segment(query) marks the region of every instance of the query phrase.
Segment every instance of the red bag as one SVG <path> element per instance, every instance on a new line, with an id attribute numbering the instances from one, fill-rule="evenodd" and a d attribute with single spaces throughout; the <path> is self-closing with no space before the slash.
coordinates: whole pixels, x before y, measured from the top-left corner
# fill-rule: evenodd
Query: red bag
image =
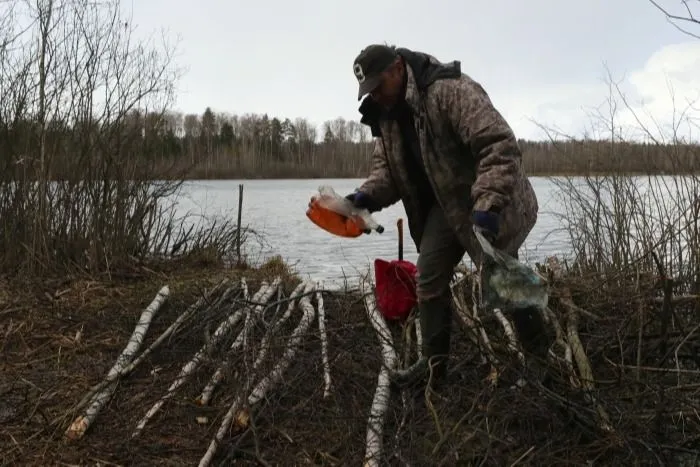
<path id="1" fill-rule="evenodd" d="M 390 261 L 376 258 L 374 263 L 375 275 L 375 294 L 378 307 L 385 319 L 402 321 L 406 319 L 417 302 L 416 281 L 417 267 L 413 263 L 403 260 L 403 226 L 402 219 L 398 219 L 397 224 L 399 235 L 399 259 Z"/>

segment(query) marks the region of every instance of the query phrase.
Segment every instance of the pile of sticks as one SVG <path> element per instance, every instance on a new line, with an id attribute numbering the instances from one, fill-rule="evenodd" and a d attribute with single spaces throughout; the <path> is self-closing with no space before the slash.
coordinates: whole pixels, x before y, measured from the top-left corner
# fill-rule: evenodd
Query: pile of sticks
<path id="1" fill-rule="evenodd" d="M 563 314 L 558 314 L 550 307 L 538 310 L 542 323 L 550 328 L 550 333 L 554 338 L 547 351 L 547 359 L 549 364 L 566 374 L 573 389 L 582 389 L 588 402 L 596 411 L 598 427 L 604 432 L 615 435 L 609 416 L 601 405 L 594 398 L 594 377 L 591 365 L 580 338 L 578 328 L 581 315 L 589 317 L 589 313 L 574 304 L 565 288 L 557 293 L 564 298 L 559 300 L 565 310 Z M 500 325 L 508 342 L 508 351 L 516 358 L 524 374 L 527 364 L 522 344 L 513 328 L 513 324 L 500 309 L 484 309 L 482 305 L 481 281 L 478 270 L 470 271 L 462 268 L 452 285 L 455 310 L 458 318 L 466 329 L 471 340 L 480 350 L 482 357 L 491 365 L 488 381 L 495 386 L 498 382 L 499 362 L 483 323 L 482 316 L 493 317 Z M 562 279 L 563 267 L 552 257 L 547 266 L 540 271 L 547 274 L 552 281 Z M 458 289 L 464 283 L 469 284 L 471 289 L 471 307 L 467 304 L 466 295 Z M 516 382 L 515 387 L 522 387 L 527 383 L 523 377 Z M 560 319 L 564 321 L 562 326 Z"/>
<path id="2" fill-rule="evenodd" d="M 399 362 L 397 346 L 387 323 L 378 311 L 371 283 L 366 279 L 361 282 L 368 317 L 376 333 L 381 350 L 383 364 L 379 373 L 373 403 L 370 410 L 366 442 L 365 466 L 379 466 L 383 456 L 383 428 L 390 403 L 390 374 L 401 366 L 407 368 L 414 360 L 410 357 L 421 358 L 420 328 L 416 309 L 403 325 L 404 349 L 405 358 L 403 364 Z M 491 369 L 486 383 L 494 387 L 498 384 L 500 370 L 508 363 L 499 360 L 484 322 L 484 318 L 493 318 L 501 327 L 507 341 L 507 349 L 520 365 L 525 375 L 526 360 L 525 353 L 511 322 L 500 309 L 485 309 L 482 305 L 480 277 L 478 270 L 469 270 L 460 266 L 451 285 L 455 314 L 470 340 L 479 351 L 483 363 L 489 364 Z M 554 339 L 547 353 L 549 363 L 566 374 L 572 387 L 583 391 L 585 398 L 595 413 L 597 427 L 612 438 L 617 438 L 609 416 L 594 396 L 594 378 L 591 366 L 578 333 L 578 325 L 581 315 L 592 317 L 589 313 L 575 305 L 572 300 L 566 298 L 566 291 L 562 291 L 565 299 L 560 300 L 566 311 L 562 318 L 566 325 L 561 324 L 559 315 L 549 307 L 540 310 L 542 322 L 551 328 Z M 557 262 L 549 263 L 548 274 L 553 278 L 560 278 L 563 270 Z M 525 378 L 521 376 L 511 388 L 516 389 L 526 384 Z M 426 400 L 429 410 L 431 406 L 428 396 L 430 390 L 429 384 L 426 390 Z M 469 295 L 465 294 L 465 289 L 472 289 Z M 416 343 L 414 350 L 411 342 Z"/>
<path id="3" fill-rule="evenodd" d="M 285 374 L 304 351 L 301 346 L 310 336 L 319 337 L 324 400 L 334 391 L 329 354 L 323 288 L 320 283 L 306 281 L 299 283 L 286 297 L 280 278 L 260 282 L 258 291 L 251 295 L 245 278 L 234 282 L 224 280 L 181 313 L 146 349 L 139 353 L 153 319 L 170 297 L 170 288 L 164 286 L 142 313 L 134 330 L 123 351 L 104 379 L 90 389 L 71 411 L 73 422 L 64 433 L 69 440 L 81 439 L 96 422 L 97 416 L 116 391 L 119 380 L 128 377 L 159 345 L 203 320 L 218 323 L 217 327 L 182 367 L 167 389 L 144 413 L 135 424 L 130 437 L 138 438 L 160 410 L 207 364 L 215 363 L 192 397 L 199 406 L 209 406 L 226 375 L 234 375 L 239 391 L 225 402 L 220 425 L 213 430 L 208 447 L 203 446 L 199 466 L 211 465 L 228 431 L 241 431 L 253 425 L 253 412 L 272 391 L 279 388 Z M 525 367 L 534 358 L 525 350 L 509 317 L 500 310 L 485 310 L 482 304 L 478 271 L 460 269 L 452 282 L 455 316 L 488 371 L 484 388 L 499 387 L 498 394 L 537 394 L 538 400 L 553 402 L 566 410 L 585 412 L 586 424 L 611 443 L 606 450 L 629 449 L 630 436 L 649 441 L 641 435 L 630 435 L 645 428 L 636 420 L 648 413 L 632 416 L 625 411 L 628 399 L 624 370 L 629 367 L 628 348 L 620 345 L 620 362 L 612 362 L 607 347 L 618 345 L 608 337 L 593 343 L 597 335 L 620 337 L 628 312 L 601 317 L 575 304 L 561 268 L 555 261 L 539 272 L 547 274 L 551 284 L 557 282 L 548 307 L 539 312 L 551 338 L 546 353 L 547 370 L 562 377 L 557 388 L 545 387 L 535 380 L 522 376 L 511 386 L 499 384 L 506 369 L 522 367 L 518 375 L 528 375 Z M 364 277 L 359 290 L 370 332 L 362 328 L 362 335 L 378 345 L 365 347 L 368 359 L 378 348 L 381 356 L 372 402 L 361 411 L 367 410 L 363 464 L 368 467 L 383 464 L 388 456 L 384 451 L 385 427 L 392 400 L 390 376 L 393 371 L 409 366 L 421 357 L 421 333 L 416 309 L 400 326 L 386 322 L 378 310 L 372 281 Z M 641 352 L 652 344 L 645 344 L 640 323 L 636 358 L 637 384 L 641 373 L 657 369 L 644 369 Z M 700 328 L 699 323 L 678 343 L 674 354 L 677 361 L 682 356 L 679 351 Z M 281 338 L 283 326 L 288 332 L 282 350 L 276 353 L 271 350 L 272 341 Z M 675 389 L 664 386 L 664 391 L 690 391 L 696 385 L 679 383 Z M 431 391 L 429 387 L 425 388 L 426 405 L 433 418 L 438 418 L 429 400 Z M 395 430 L 397 435 L 408 423 L 407 409 Z M 654 416 L 661 421 L 664 409 L 660 401 Z M 596 386 L 606 385 L 607 399 L 603 400 Z M 409 395 L 405 390 L 399 393 L 405 409 Z M 611 382 L 611 371 L 619 371 L 619 383 Z M 292 327 L 294 311 L 300 311 L 298 323 Z M 572 394 L 581 397 L 581 404 L 571 402 Z M 656 298 L 647 298 L 648 306 L 656 306 Z M 665 297 L 664 306 L 674 303 L 673 297 Z M 207 417 L 197 417 L 197 423 L 207 424 Z M 679 375 L 691 372 L 680 367 L 675 371 Z M 585 330 L 590 324 L 596 331 L 595 336 Z M 670 335 L 672 319 L 664 334 Z M 648 404 L 648 399 L 634 404 Z M 239 358 L 250 353 L 250 358 Z M 227 391 L 234 385 L 226 384 Z M 311 328 L 317 318 L 317 327 Z"/>
<path id="4" fill-rule="evenodd" d="M 198 369 L 204 360 L 219 352 L 218 367 L 195 400 L 200 405 L 207 405 L 221 381 L 233 355 L 248 347 L 254 325 L 262 322 L 267 326 L 255 360 L 243 383 L 243 390 L 230 406 L 209 446 L 200 461 L 199 466 L 209 466 L 225 433 L 234 425 L 241 428 L 247 425 L 251 416 L 250 412 L 280 381 L 285 371 L 293 360 L 300 343 L 317 317 L 321 340 L 324 377 L 324 398 L 331 394 L 332 385 L 327 350 L 324 304 L 320 284 L 308 281 L 299 283 L 289 297 L 281 300 L 282 287 L 280 278 L 276 277 L 272 282 L 262 281 L 259 290 L 250 298 L 246 279 L 242 278 L 238 287 L 232 286 L 226 278 L 194 304 L 186 309 L 150 346 L 137 356 L 153 319 L 170 295 L 169 286 L 162 287 L 153 300 L 143 311 L 133 332 L 124 349 L 103 381 L 91 388 L 72 411 L 81 411 L 64 433 L 68 440 L 81 439 L 95 422 L 101 410 L 113 395 L 119 380 L 128 376 L 162 343 L 187 327 L 188 323 L 224 306 L 229 308 L 226 318 L 221 322 L 208 340 L 181 369 L 178 375 L 165 392 L 150 408 L 137 423 L 131 435 L 135 439 L 145 430 L 148 423 Z M 288 341 L 282 357 L 276 363 L 270 373 L 258 377 L 259 369 L 269 353 L 271 340 L 275 334 L 289 319 L 297 306 L 303 315 Z M 239 323 L 241 328 L 230 346 L 222 349 L 221 343 L 235 330 Z M 276 309 L 271 322 L 267 322 L 267 312 Z M 280 313 L 282 304 L 288 304 L 284 312 Z M 311 302 L 312 296 L 316 298 L 316 309 Z M 203 424 L 207 420 L 197 420 Z M 277 295 L 277 300 L 270 302 Z"/>
<path id="5" fill-rule="evenodd" d="M 325 399 L 331 394 L 332 385 L 322 288 L 317 282 L 300 282 L 287 298 L 281 300 L 282 288 L 280 277 L 276 277 L 271 282 L 263 281 L 258 291 L 251 296 L 245 278 L 241 278 L 237 287 L 224 280 L 178 316 L 171 325 L 142 352 L 138 354 L 153 319 L 170 296 L 169 286 L 162 287 L 153 300 L 143 311 L 127 344 L 104 379 L 92 388 L 72 410 L 81 412 L 64 433 L 69 440 L 81 439 L 95 422 L 101 410 L 113 395 L 119 380 L 128 376 L 162 343 L 187 327 L 188 323 L 224 306 L 229 308 L 226 315 L 207 341 L 183 366 L 164 394 L 150 407 L 137 423 L 131 435 L 135 439 L 145 430 L 149 422 L 192 376 L 205 360 L 218 352 L 217 367 L 194 401 L 201 406 L 209 404 L 216 389 L 220 385 L 227 370 L 231 370 L 231 357 L 248 348 L 254 326 L 263 322 L 266 328 L 257 354 L 241 383 L 242 389 L 230 405 L 200 462 L 200 466 L 210 466 L 225 435 L 232 427 L 243 429 L 250 423 L 251 411 L 281 380 L 316 317 L 320 336 Z M 377 336 L 383 363 L 378 374 L 375 392 L 368 416 L 364 466 L 378 466 L 383 456 L 384 424 L 390 401 L 390 373 L 400 365 L 397 349 L 388 325 L 378 310 L 372 284 L 365 278 L 361 283 L 361 290 L 368 319 Z M 456 314 L 484 359 L 491 365 L 489 383 L 496 385 L 499 373 L 499 361 L 483 324 L 478 276 L 475 272 L 463 270 L 452 284 Z M 572 385 L 591 389 L 593 382 L 591 369 L 577 333 L 578 309 L 572 303 L 565 332 L 551 309 L 544 310 L 546 320 L 553 328 L 557 339 L 549 352 L 553 360 L 570 372 Z M 303 314 L 290 337 L 283 354 L 268 374 L 259 376 L 261 365 L 269 355 L 271 339 L 289 319 L 297 306 Z M 413 357 L 421 358 L 421 335 L 416 310 L 403 325 L 404 355 L 402 366 L 410 366 Z M 512 325 L 500 310 L 492 310 L 493 315 L 502 326 L 512 352 L 524 366 L 525 358 Z M 612 431 L 608 416 L 602 408 L 598 407 L 601 428 Z M 471 308 L 467 303 L 461 288 L 466 282 L 472 286 Z M 237 331 L 228 349 L 220 344 Z M 272 320 L 265 319 L 270 309 L 276 309 Z M 207 423 L 203 416 L 198 422 Z M 316 302 L 316 309 L 311 300 L 312 296 Z M 280 313 L 283 303 L 287 308 Z"/>

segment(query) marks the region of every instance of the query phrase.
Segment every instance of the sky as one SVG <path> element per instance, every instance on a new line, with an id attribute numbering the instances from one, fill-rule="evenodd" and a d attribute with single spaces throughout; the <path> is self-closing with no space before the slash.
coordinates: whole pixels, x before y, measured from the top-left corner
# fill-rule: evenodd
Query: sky
<path id="1" fill-rule="evenodd" d="M 233 0 L 122 0 L 124 9 L 142 37 L 163 30 L 177 41 L 177 62 L 186 69 L 178 84 L 176 110 L 201 114 L 207 106 L 220 113 L 264 113 L 281 118 L 305 117 L 317 126 L 335 117 L 358 120 L 357 83 L 352 72 L 352 62 L 361 49 L 370 43 L 387 43 L 432 54 L 443 62 L 459 60 L 465 73 L 483 85 L 497 109 L 503 114 L 519 138 L 545 139 L 543 127 L 572 136 L 609 136 L 611 96 L 616 107 L 614 122 L 630 137 L 638 136 L 644 126 L 655 138 L 669 138 L 674 122 L 682 136 L 698 141 L 700 105 L 683 114 L 693 100 L 700 98 L 700 39 L 683 34 L 648 0 L 510 0 L 476 1 L 438 0 L 428 1 L 400 0 L 336 2 L 329 0 Z M 679 0 L 656 0 L 672 13 L 685 13 Z M 695 11 L 700 18 L 700 0 L 689 0 L 697 4 Z M 690 29 L 700 36 L 700 24 Z"/>

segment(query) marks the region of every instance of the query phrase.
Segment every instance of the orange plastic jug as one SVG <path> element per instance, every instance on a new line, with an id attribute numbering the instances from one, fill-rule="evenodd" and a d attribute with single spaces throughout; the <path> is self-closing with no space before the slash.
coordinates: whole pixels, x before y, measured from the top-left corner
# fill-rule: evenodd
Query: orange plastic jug
<path id="1" fill-rule="evenodd" d="M 341 237 L 350 238 L 354 238 L 363 234 L 367 230 L 364 223 L 361 218 L 354 218 L 348 217 L 323 207 L 318 198 L 312 198 L 309 204 L 309 207 L 306 212 L 307 217 L 315 224 L 319 227 L 330 233 Z"/>

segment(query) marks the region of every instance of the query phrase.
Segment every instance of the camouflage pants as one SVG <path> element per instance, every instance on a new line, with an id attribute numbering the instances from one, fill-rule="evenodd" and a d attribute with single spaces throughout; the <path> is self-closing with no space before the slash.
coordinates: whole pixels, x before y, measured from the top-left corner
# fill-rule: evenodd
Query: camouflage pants
<path id="1" fill-rule="evenodd" d="M 482 252 L 476 237 L 472 234 L 466 250 L 460 243 L 447 222 L 439 206 L 434 206 L 428 216 L 421 242 L 418 262 L 417 292 L 419 304 L 437 303 L 443 305 L 452 302 L 449 286 L 454 273 L 454 268 L 461 260 L 466 251 L 475 265 L 479 263 Z M 543 325 L 536 309 L 524 309 L 512 316 L 516 332 L 524 346 L 529 350 L 538 353 L 547 349 L 549 344 L 544 339 L 545 344 L 540 344 Z M 496 246 L 517 259 L 519 248 L 527 234 L 521 232 L 510 238 L 499 238 Z M 425 330 L 429 333 L 435 335 L 437 340 L 449 339 L 438 333 L 440 329 Z M 425 316 L 425 328 L 434 318 Z M 435 316 L 437 320 L 445 319 L 449 322 L 448 317 Z M 431 308 L 428 313 L 434 314 Z"/>
<path id="2" fill-rule="evenodd" d="M 423 234 L 421 239 L 420 252 L 417 263 L 418 274 L 417 281 L 417 295 L 420 303 L 435 298 L 444 298 L 449 292 L 449 285 L 454 273 L 454 269 L 466 252 L 475 265 L 479 263 L 481 255 L 481 249 L 474 235 L 471 235 L 469 244 L 466 249 L 459 241 L 448 223 L 440 206 L 436 204 L 432 208 L 427 217 Z M 504 251 L 516 258 L 522 239 L 518 238 L 507 242 Z"/>

